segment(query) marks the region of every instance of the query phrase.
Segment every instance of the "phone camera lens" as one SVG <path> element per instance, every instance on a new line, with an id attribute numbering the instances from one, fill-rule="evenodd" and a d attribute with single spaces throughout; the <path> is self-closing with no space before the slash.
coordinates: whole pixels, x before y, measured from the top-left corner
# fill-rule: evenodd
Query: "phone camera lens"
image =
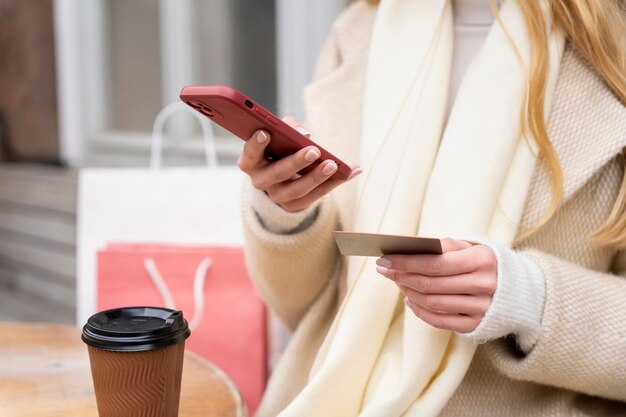
<path id="1" fill-rule="evenodd" d="M 203 106 L 200 108 L 200 112 L 201 112 L 207 116 L 210 117 L 214 117 L 213 111 L 210 108 Z"/>
<path id="2" fill-rule="evenodd" d="M 253 109 L 254 105 L 251 101 L 247 100 L 245 100 L 245 104 L 249 109 Z"/>
<path id="3" fill-rule="evenodd" d="M 189 101 L 185 102 L 192 107 L 198 109 L 203 107 L 203 104 L 197 101 L 193 100 L 189 100 Z"/>

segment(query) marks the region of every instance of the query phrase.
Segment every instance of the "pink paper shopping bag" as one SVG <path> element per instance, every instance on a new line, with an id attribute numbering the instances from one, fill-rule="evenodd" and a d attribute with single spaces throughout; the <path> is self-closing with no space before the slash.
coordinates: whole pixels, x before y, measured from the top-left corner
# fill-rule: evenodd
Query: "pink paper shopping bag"
<path id="1" fill-rule="evenodd" d="M 266 312 L 264 304 L 249 280 L 244 263 L 242 247 L 168 245 L 154 244 L 110 244 L 97 254 L 97 308 L 101 310 L 122 306 L 143 305 L 163 306 L 182 310 L 192 329 L 191 337 L 187 341 L 187 348 L 213 362 L 230 376 L 240 389 L 252 416 L 261 398 L 267 377 L 266 356 Z"/>

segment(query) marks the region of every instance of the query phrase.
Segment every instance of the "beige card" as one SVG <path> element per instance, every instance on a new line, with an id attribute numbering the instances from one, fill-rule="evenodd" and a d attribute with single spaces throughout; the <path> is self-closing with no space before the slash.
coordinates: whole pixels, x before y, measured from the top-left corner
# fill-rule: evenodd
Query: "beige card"
<path id="1" fill-rule="evenodd" d="M 443 253 L 440 239 L 416 237 L 353 232 L 333 231 L 334 237 L 341 254 L 345 256 L 375 256 L 379 257 L 388 254 L 441 254 Z"/>

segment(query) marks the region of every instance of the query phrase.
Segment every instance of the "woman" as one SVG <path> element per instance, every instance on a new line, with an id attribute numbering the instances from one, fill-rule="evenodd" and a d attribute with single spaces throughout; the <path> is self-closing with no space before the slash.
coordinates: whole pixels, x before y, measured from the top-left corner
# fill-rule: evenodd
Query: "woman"
<path id="1" fill-rule="evenodd" d="M 323 161 L 313 172 L 301 177 L 295 174 L 320 156 L 312 146 L 278 162 L 269 162 L 261 155 L 272 137 L 259 130 L 246 144 L 238 166 L 252 177 L 244 209 L 249 272 L 266 301 L 295 333 L 273 375 L 258 415 L 384 415 L 617 415 L 626 412 L 626 328 L 625 307 L 626 187 L 622 152 L 626 142 L 626 27 L 623 1 L 559 0 L 505 1 L 500 5 L 483 0 L 427 1 L 385 0 L 381 2 L 355 2 L 339 17 L 320 58 L 314 82 L 304 90 L 308 121 L 314 139 L 344 160 L 361 164 L 346 183 L 333 179 L 334 161 Z M 337 230 L 458 237 L 443 239 L 444 255 L 389 255 L 377 260 L 344 259 L 338 254 L 331 232 Z M 297 120 L 288 121 L 303 131 Z"/>

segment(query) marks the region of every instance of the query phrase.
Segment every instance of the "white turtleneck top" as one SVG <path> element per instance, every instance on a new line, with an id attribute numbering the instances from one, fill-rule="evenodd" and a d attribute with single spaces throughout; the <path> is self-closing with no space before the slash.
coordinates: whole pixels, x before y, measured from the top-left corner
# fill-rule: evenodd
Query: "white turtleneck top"
<path id="1" fill-rule="evenodd" d="M 451 108 L 465 73 L 471 62 L 481 47 L 495 19 L 495 17 L 489 5 L 489 0 L 452 0 L 453 20 L 453 53 L 448 104 L 448 108 Z M 494 3 L 498 5 L 499 1 Z"/>

